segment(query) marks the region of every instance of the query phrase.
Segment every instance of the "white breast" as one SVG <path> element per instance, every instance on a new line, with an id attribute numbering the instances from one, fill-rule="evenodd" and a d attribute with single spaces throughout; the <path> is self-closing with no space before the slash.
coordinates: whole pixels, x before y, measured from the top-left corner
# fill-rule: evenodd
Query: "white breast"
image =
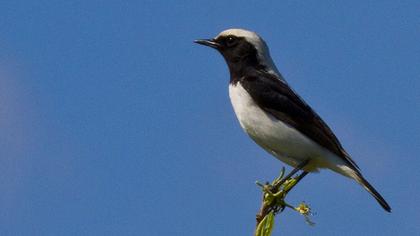
<path id="1" fill-rule="evenodd" d="M 242 86 L 239 82 L 234 85 L 229 85 L 229 94 L 235 112 L 241 126 L 245 131 L 253 140 L 267 151 L 289 165 L 295 166 L 306 158 L 315 159 L 325 155 L 325 149 L 296 130 L 262 110 L 253 100 L 247 91 Z"/>

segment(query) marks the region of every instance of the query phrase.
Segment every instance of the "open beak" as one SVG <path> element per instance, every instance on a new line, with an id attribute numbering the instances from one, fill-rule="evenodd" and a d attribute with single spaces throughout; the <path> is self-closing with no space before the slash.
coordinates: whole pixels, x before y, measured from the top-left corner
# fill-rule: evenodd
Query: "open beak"
<path id="1" fill-rule="evenodd" d="M 218 49 L 220 45 L 213 39 L 199 39 L 194 41 L 195 43 L 211 47 L 217 49 Z"/>

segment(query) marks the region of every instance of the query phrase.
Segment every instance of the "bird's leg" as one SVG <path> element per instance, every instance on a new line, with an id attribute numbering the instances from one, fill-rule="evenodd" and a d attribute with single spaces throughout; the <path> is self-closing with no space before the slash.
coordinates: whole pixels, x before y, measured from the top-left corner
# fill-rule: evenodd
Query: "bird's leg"
<path id="1" fill-rule="evenodd" d="M 284 200 L 287 194 L 302 178 L 308 174 L 308 172 L 304 171 L 296 178 L 291 177 L 308 164 L 309 160 L 306 160 L 302 162 L 286 176 L 282 178 L 284 172 L 283 168 L 280 178 L 276 179 L 270 184 L 268 183 L 264 185 L 258 183 L 263 189 L 264 194 L 263 195 L 263 199 L 261 208 L 256 217 L 257 225 L 258 225 L 271 210 L 275 213 L 283 210 L 287 206 L 289 206 Z"/>
<path id="2" fill-rule="evenodd" d="M 300 170 L 306 166 L 308 164 L 309 160 L 307 159 L 302 162 L 289 173 L 288 175 L 284 177 L 279 181 L 274 184 L 273 185 L 271 189 L 272 191 L 276 192 L 277 189 L 289 179 Z M 306 172 L 304 172 L 300 175 L 304 175 L 299 179 L 299 182 L 303 177 L 308 173 L 304 174 Z"/>
<path id="3" fill-rule="evenodd" d="M 294 177 L 294 181 L 292 185 L 286 189 L 285 188 L 285 193 L 287 193 L 295 186 L 300 182 L 300 180 L 304 178 L 309 172 L 303 171 L 302 173 L 295 178 Z"/>

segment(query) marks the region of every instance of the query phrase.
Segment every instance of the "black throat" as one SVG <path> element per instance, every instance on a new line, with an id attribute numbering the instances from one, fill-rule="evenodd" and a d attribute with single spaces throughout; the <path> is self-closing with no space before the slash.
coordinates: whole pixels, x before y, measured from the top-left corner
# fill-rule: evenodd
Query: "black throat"
<path id="1" fill-rule="evenodd" d="M 230 75 L 230 84 L 236 84 L 240 79 L 246 75 L 254 74 L 260 71 L 266 71 L 266 66 L 259 61 L 257 50 L 254 45 L 244 40 L 243 40 L 234 49 L 230 49 L 220 50 L 221 53 L 225 59 L 227 63 L 229 69 Z"/>

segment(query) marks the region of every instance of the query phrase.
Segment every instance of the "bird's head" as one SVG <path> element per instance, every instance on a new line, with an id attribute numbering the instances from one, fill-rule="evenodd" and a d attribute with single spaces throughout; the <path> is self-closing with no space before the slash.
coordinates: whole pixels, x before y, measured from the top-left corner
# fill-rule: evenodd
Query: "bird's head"
<path id="1" fill-rule="evenodd" d="M 254 32 L 242 29 L 229 29 L 224 31 L 223 31 L 214 38 L 210 39 L 205 39 L 195 40 L 196 43 L 211 47 L 219 51 L 225 59 L 231 72 L 238 70 L 242 70 L 245 68 L 263 68 L 269 71 L 278 72 L 274 65 L 270 56 L 268 47 L 262 38 Z"/>

